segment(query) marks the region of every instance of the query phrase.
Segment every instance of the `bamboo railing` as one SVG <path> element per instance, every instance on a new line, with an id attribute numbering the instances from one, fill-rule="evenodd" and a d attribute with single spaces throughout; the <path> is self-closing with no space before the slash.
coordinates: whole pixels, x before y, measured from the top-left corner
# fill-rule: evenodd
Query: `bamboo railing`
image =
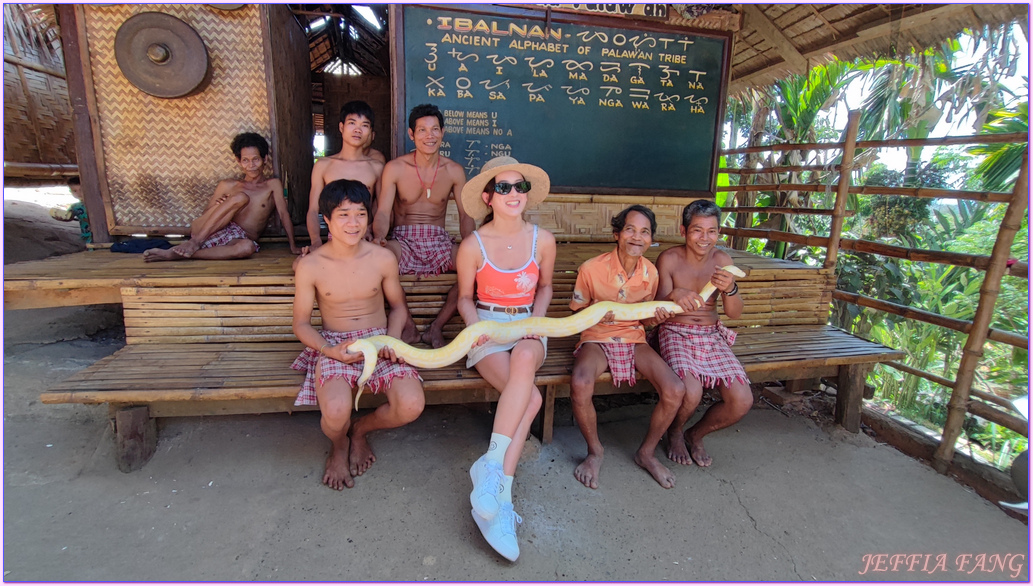
<path id="1" fill-rule="evenodd" d="M 775 151 L 839 149 L 843 153 L 841 165 L 800 165 L 749 169 L 728 167 L 718 171 L 742 177 L 808 171 L 839 173 L 834 209 L 804 209 L 777 207 L 727 206 L 722 210 L 733 213 L 803 214 L 832 216 L 829 236 L 803 235 L 779 230 L 723 227 L 722 233 L 740 239 L 756 238 L 826 249 L 825 268 L 835 268 L 840 249 L 913 261 L 972 268 L 985 272 L 977 310 L 972 320 L 962 320 L 842 290 L 833 291 L 833 299 L 965 333 L 967 337 L 955 381 L 897 362 L 887 362 L 887 366 L 951 389 L 947 418 L 940 443 L 933 457 L 933 467 L 942 474 L 949 468 L 966 415 L 970 413 L 1027 436 L 1029 423 L 1014 414 L 1012 405 L 1004 398 L 972 388 L 976 368 L 988 340 L 1028 350 L 1028 337 L 990 328 L 992 313 L 1004 274 L 1028 279 L 1028 262 L 1009 262 L 1010 248 L 1028 205 L 1028 148 L 1018 181 L 1011 193 L 925 188 L 907 188 L 849 184 L 857 150 L 900 147 L 1029 142 L 1025 133 L 944 137 L 933 139 L 901 139 L 881 141 L 856 141 L 859 112 L 850 112 L 845 139 L 841 142 L 768 145 L 722 150 L 721 156 Z M 842 238 L 843 221 L 855 213 L 846 209 L 847 196 L 852 195 L 886 195 L 1008 203 L 991 256 L 914 249 L 864 240 Z M 794 183 L 725 186 L 718 191 L 738 194 L 768 191 L 831 192 L 834 186 Z"/>

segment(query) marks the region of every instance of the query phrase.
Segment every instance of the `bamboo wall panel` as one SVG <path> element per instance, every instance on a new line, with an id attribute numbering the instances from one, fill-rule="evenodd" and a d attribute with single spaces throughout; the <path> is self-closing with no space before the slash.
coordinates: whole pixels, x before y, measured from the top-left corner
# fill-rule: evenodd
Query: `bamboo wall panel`
<path id="1" fill-rule="evenodd" d="M 270 5 L 263 7 L 267 16 L 271 81 L 270 87 L 275 127 L 275 135 L 272 147 L 277 154 L 277 176 L 281 178 L 287 191 L 288 208 L 293 222 L 303 224 L 307 209 L 313 159 L 312 155 L 311 76 L 309 69 L 307 36 L 287 7 L 280 5 Z M 272 213 L 270 220 L 279 224 L 277 215 Z"/>
<path id="2" fill-rule="evenodd" d="M 63 77 L 64 67 L 61 48 L 57 42 L 51 51 L 41 51 L 30 42 L 28 33 L 20 28 L 20 19 L 12 17 L 16 7 L 5 7 L 5 33 L 3 41 L 4 69 L 4 162 L 58 165 L 76 163 L 72 116 L 67 85 Z"/>
<path id="3" fill-rule="evenodd" d="M 632 204 L 643 204 L 656 214 L 657 228 L 653 241 L 680 242 L 679 229 L 683 207 L 696 198 L 684 198 L 684 204 L 654 204 L 654 198 L 647 196 L 607 196 L 611 201 L 600 201 L 600 196 L 552 196 L 538 206 L 526 212 L 526 218 L 553 233 L 559 242 L 568 237 L 581 238 L 594 236 L 604 241 L 612 238 L 611 218 Z M 446 230 L 455 235 L 459 234 L 458 212 L 454 203 L 450 203 L 446 217 Z M 585 201 L 550 201 L 550 199 L 561 200 L 573 200 L 582 199 Z"/>
<path id="4" fill-rule="evenodd" d="M 240 175 L 228 145 L 239 132 L 254 131 L 269 139 L 271 134 L 260 10 L 256 4 L 228 12 L 204 5 L 118 5 L 85 5 L 86 24 L 103 151 L 115 224 L 112 233 L 126 233 L 124 227 L 138 226 L 184 228 L 203 211 L 219 180 Z M 129 83 L 121 72 L 114 57 L 114 37 L 119 27 L 132 15 L 149 11 L 163 12 L 183 20 L 197 31 L 208 49 L 213 75 L 210 85 L 198 95 L 175 99 L 163 99 L 150 96 Z"/>
<path id="5" fill-rule="evenodd" d="M 23 72 L 29 89 L 29 96 L 34 102 L 36 114 L 36 127 L 42 148 L 40 163 L 53 164 L 76 164 L 73 127 L 69 102 L 67 85 L 64 79 L 25 68 Z"/>
<path id="6" fill-rule="evenodd" d="M 38 163 L 42 162 L 36 140 L 34 126 L 28 110 L 28 97 L 25 92 L 16 66 L 4 61 L 4 119 L 3 124 L 4 140 L 4 161 L 11 161 Z"/>

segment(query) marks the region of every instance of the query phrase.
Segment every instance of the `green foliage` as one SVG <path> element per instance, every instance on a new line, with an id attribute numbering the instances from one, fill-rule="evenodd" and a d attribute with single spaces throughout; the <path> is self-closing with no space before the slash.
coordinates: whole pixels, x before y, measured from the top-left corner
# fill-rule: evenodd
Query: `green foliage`
<path id="1" fill-rule="evenodd" d="M 958 59 L 963 44 L 957 38 L 925 51 L 916 51 L 899 58 L 849 64 L 837 62 L 779 82 L 769 89 L 749 90 L 727 108 L 736 132 L 751 144 L 842 140 L 843 130 L 832 127 L 831 107 L 840 99 L 846 82 L 864 75 L 865 85 L 858 139 L 927 138 L 940 120 L 971 117 L 982 132 L 1028 133 L 1028 91 L 1017 99 L 998 82 L 1006 75 L 1014 75 L 1018 44 L 1009 27 L 965 32 L 988 49 L 983 54 Z M 989 255 L 1004 215 L 1005 205 L 928 198 L 849 194 L 846 207 L 856 213 L 845 221 L 843 237 L 878 241 L 914 249 Z M 970 320 L 976 311 L 985 272 L 970 268 L 896 259 L 841 249 L 836 270 L 837 288 L 962 320 Z M 875 151 L 858 151 L 853 182 L 872 186 L 1008 191 L 1014 183 L 1026 144 L 1000 144 L 974 147 L 940 147 L 923 157 L 923 147 L 906 147 L 907 166 L 900 172 L 873 163 Z M 908 366 L 954 380 L 967 335 L 951 329 L 835 301 L 830 323 L 905 352 Z M 876 400 L 933 429 L 942 429 L 951 390 L 880 364 L 868 380 L 877 387 Z M 1005 398 L 1028 392 L 1028 360 L 1026 352 L 999 343 L 987 342 L 973 383 L 976 388 Z M 816 192 L 778 191 L 747 195 L 738 205 L 833 207 L 835 200 L 835 172 L 810 172 L 755 176 L 757 183 L 825 183 L 829 189 Z M 1028 444 L 1023 437 L 970 415 L 964 427 L 972 450 L 1003 467 Z M 1028 285 L 1026 278 L 1004 277 L 991 327 L 1029 336 Z M 840 161 L 823 150 L 800 150 L 744 157 L 744 166 L 833 165 Z M 821 235 L 830 233 L 830 217 L 813 215 L 774 216 L 758 212 L 750 225 L 781 229 L 774 221 L 785 216 L 790 232 Z M 821 247 L 791 246 L 785 257 L 819 267 L 827 252 Z M 1028 223 L 1025 219 L 1012 247 L 1012 257 L 1028 262 Z M 748 239 L 747 251 L 771 255 L 777 247 L 760 239 Z"/>
<path id="2" fill-rule="evenodd" d="M 1024 156 L 1026 145 L 1021 143 L 998 143 L 969 147 L 969 152 L 976 155 L 986 155 L 985 159 L 976 170 L 982 179 L 982 188 L 991 191 L 1010 191 L 1018 175 Z M 1003 109 L 991 112 L 987 123 L 982 129 L 984 133 L 1000 134 L 1005 133 L 1028 133 L 1028 97 L 1026 102 L 1020 104 L 1013 110 Z"/>

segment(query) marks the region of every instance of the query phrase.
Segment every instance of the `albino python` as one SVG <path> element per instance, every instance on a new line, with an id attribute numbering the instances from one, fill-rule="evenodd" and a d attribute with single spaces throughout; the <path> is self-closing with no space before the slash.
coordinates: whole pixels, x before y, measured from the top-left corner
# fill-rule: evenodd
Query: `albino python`
<path id="1" fill-rule="evenodd" d="M 507 323 L 482 320 L 462 330 L 449 344 L 437 349 L 422 349 L 411 346 L 394 337 L 381 335 L 356 340 L 345 349 L 350 353 L 362 353 L 364 357 L 363 370 L 357 382 L 358 390 L 355 397 L 355 409 L 358 410 L 359 399 L 376 366 L 380 348 L 389 347 L 409 365 L 424 368 L 438 368 L 450 365 L 465 357 L 480 336 L 487 335 L 491 341 L 502 344 L 516 341 L 530 335 L 549 337 L 564 337 L 579 333 L 600 322 L 607 313 L 612 311 L 614 321 L 631 321 L 652 318 L 658 308 L 663 308 L 674 314 L 682 312 L 682 308 L 672 301 L 655 301 L 630 304 L 611 302 L 599 302 L 569 316 L 562 318 L 534 317 Z M 705 303 L 717 289 L 709 280 L 699 293 Z M 747 276 L 732 264 L 721 268 L 739 278 Z"/>

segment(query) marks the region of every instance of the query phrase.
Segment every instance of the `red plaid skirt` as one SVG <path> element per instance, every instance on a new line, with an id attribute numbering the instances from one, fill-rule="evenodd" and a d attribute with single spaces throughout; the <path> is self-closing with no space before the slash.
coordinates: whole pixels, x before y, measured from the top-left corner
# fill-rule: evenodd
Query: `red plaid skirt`
<path id="1" fill-rule="evenodd" d="M 200 249 L 205 249 L 220 246 L 224 246 L 237 239 L 242 239 L 251 241 L 255 248 L 255 252 L 259 252 L 259 246 L 257 242 L 252 241 L 248 235 L 241 226 L 231 221 L 227 226 L 215 232 L 201 245 Z"/>
<path id="2" fill-rule="evenodd" d="M 608 343 L 586 342 L 595 344 L 604 352 L 613 383 L 618 388 L 622 382 L 627 382 L 631 387 L 636 384 L 635 371 L 635 343 Z M 575 349 L 574 356 L 577 356 L 584 344 Z"/>
<path id="3" fill-rule="evenodd" d="M 401 256 L 399 260 L 399 274 L 413 274 L 421 276 L 436 275 L 456 269 L 452 261 L 452 247 L 455 240 L 440 226 L 423 224 L 396 226 L 393 231 L 393 238 L 401 245 Z"/>
<path id="4" fill-rule="evenodd" d="M 736 334 L 719 322 L 714 325 L 692 325 L 673 322 L 665 322 L 656 328 L 659 333 L 659 350 L 662 357 L 681 379 L 690 374 L 699 380 L 705 388 L 715 388 L 719 383 L 728 387 L 734 379 L 748 385 L 749 380 L 741 364 L 730 348 L 734 343 Z"/>
<path id="5" fill-rule="evenodd" d="M 294 406 L 318 404 L 316 392 L 315 375 L 317 362 L 320 370 L 320 386 L 330 379 L 343 378 L 354 390 L 363 367 L 363 361 L 347 364 L 321 354 L 316 349 L 306 348 L 292 364 L 291 369 L 307 372 Z M 374 394 L 390 386 L 395 379 L 409 377 L 422 380 L 415 368 L 407 364 L 399 364 L 380 358 L 370 379 L 367 384 Z M 373 336 L 386 334 L 386 328 L 369 328 L 352 332 L 338 332 L 324 329 L 321 333 L 328 343 L 335 345 Z"/>

